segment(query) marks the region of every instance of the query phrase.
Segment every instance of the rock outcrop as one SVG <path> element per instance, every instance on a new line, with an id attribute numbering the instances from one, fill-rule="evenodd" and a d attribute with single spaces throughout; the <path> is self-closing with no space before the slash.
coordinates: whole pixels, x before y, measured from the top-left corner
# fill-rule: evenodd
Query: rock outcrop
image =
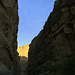
<path id="1" fill-rule="evenodd" d="M 18 55 L 22 57 L 23 56 L 24 56 L 28 58 L 28 54 L 29 48 L 29 44 L 28 44 L 24 46 L 22 46 L 17 48 L 17 52 L 20 54 Z"/>
<path id="2" fill-rule="evenodd" d="M 20 59 L 20 63 L 21 71 L 26 71 L 28 60 L 28 54 L 29 48 L 29 44 L 28 44 L 24 46 L 22 46 L 17 48 L 17 52 L 19 53 Z"/>
<path id="3" fill-rule="evenodd" d="M 17 0 L 0 0 L 0 71 L 5 71 L 5 69 L 8 71 L 16 71 L 20 70 L 19 64 L 17 63 L 19 63 L 19 59 L 17 51 L 17 38 L 18 24 L 18 7 Z"/>
<path id="4" fill-rule="evenodd" d="M 20 55 L 20 65 L 21 71 L 26 72 L 26 70 L 28 62 L 28 58 L 24 56 L 21 57 Z"/>
<path id="5" fill-rule="evenodd" d="M 47 23 L 46 21 L 42 31 L 40 32 L 38 36 L 37 36 L 33 39 L 31 44 L 30 45 L 28 59 L 28 71 L 29 75 L 73 75 L 75 74 L 75 69 L 74 70 L 72 70 L 74 66 L 74 69 L 75 67 L 75 61 L 74 63 L 75 59 L 74 57 L 75 53 L 75 0 L 59 0 L 55 1 L 55 3 L 53 11 L 48 18 Z M 67 66 L 69 67 L 65 69 L 63 69 L 67 72 L 64 73 L 62 70 L 63 68 L 60 66 L 65 65 L 65 62 L 71 63 L 71 64 Z M 65 66 L 63 67 L 65 68 L 67 65 Z M 68 71 L 66 70 L 69 69 Z M 71 60 L 72 58 L 72 62 Z M 71 74 L 70 73 L 71 71 Z"/>

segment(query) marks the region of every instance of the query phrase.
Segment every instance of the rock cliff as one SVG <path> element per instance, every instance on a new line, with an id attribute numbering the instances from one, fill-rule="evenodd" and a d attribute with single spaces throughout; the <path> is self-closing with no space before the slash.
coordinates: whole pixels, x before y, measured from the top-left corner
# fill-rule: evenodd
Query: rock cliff
<path id="1" fill-rule="evenodd" d="M 72 68 L 73 70 L 72 66 L 73 67 L 75 68 L 75 58 L 74 59 L 75 51 L 75 0 L 56 0 L 55 2 L 53 11 L 49 14 L 51 15 L 49 16 L 47 21 L 46 21 L 42 31 L 33 39 L 30 45 L 28 57 L 28 71 L 29 75 L 74 75 L 75 73 L 75 69 L 73 71 Z M 65 62 L 69 64 L 65 66 L 64 67 L 65 68 L 67 69 L 64 69 L 63 68 L 63 65 L 65 65 Z M 63 70 L 67 71 L 65 72 L 63 72 Z"/>
<path id="2" fill-rule="evenodd" d="M 29 48 L 29 44 L 28 44 L 24 46 L 22 46 L 17 48 L 17 52 L 19 53 L 19 56 L 24 56 L 28 58 L 28 54 Z"/>
<path id="3" fill-rule="evenodd" d="M 19 63 L 18 65 L 19 59 L 17 51 L 17 38 L 18 24 L 18 7 L 17 0 L 0 0 L 0 71 L 6 71 L 6 69 L 9 71 L 18 71 L 19 69 Z"/>
<path id="4" fill-rule="evenodd" d="M 20 66 L 22 71 L 25 71 L 27 66 L 28 60 L 28 54 L 29 48 L 29 44 L 28 44 L 24 46 L 22 46 L 17 48 L 17 52 L 19 53 L 20 59 Z"/>

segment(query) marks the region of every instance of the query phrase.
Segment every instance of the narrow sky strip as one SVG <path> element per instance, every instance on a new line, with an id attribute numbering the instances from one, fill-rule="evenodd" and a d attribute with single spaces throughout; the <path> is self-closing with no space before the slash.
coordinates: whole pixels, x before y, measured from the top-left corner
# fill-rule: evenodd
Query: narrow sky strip
<path id="1" fill-rule="evenodd" d="M 19 15 L 19 22 L 18 33 L 18 37 L 17 42 L 18 40 L 18 46 L 22 46 L 28 44 L 30 44 L 33 38 L 38 35 L 38 33 L 42 30 L 44 25 L 47 20 L 47 19 L 49 15 L 51 11 L 52 12 L 54 5 L 54 1 L 56 0 L 18 0 L 19 7 L 18 11 Z"/>

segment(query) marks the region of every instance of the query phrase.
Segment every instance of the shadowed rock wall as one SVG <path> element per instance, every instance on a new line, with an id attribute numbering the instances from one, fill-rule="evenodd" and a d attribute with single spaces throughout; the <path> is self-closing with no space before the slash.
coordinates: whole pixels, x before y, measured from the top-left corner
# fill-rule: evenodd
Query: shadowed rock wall
<path id="1" fill-rule="evenodd" d="M 74 54 L 75 56 L 75 0 L 57 0 L 56 2 L 55 0 L 55 4 L 54 7 L 53 12 L 51 12 L 50 16 L 49 16 L 47 21 L 46 21 L 42 31 L 40 32 L 38 36 L 37 36 L 33 39 L 31 44 L 30 45 L 29 53 L 28 58 L 28 71 L 29 75 L 63 75 L 59 73 L 60 69 L 61 68 L 57 68 L 61 65 L 67 60 L 73 56 Z M 65 75 L 71 75 L 71 74 L 62 74 Z M 75 75 L 73 73 L 72 75 Z M 74 66 L 75 68 L 75 65 Z"/>
<path id="2" fill-rule="evenodd" d="M 17 51 L 17 38 L 18 24 L 18 7 L 17 0 L 0 0 L 0 63 L 3 64 L 3 66 L 6 66 L 2 68 L 2 66 L 1 64 L 0 67 L 0 71 L 4 71 L 7 67 L 8 70 L 12 70 L 17 71 L 19 70 L 19 63 L 18 65 L 19 59 Z"/>

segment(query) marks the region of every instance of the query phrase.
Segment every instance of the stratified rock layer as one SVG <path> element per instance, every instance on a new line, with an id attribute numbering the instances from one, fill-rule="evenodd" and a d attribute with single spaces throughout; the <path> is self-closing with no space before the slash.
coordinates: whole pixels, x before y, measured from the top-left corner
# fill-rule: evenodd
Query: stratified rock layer
<path id="1" fill-rule="evenodd" d="M 4 71 L 7 67 L 7 70 L 18 71 L 19 69 L 19 63 L 18 65 L 19 59 L 17 51 L 17 38 L 18 24 L 18 7 L 17 0 L 0 0 L 0 63 L 3 63 L 1 64 L 3 65 L 0 64 L 1 66 L 0 67 L 0 71 Z M 3 66 L 1 65 L 6 66 L 3 68 L 1 67 Z"/>
<path id="2" fill-rule="evenodd" d="M 63 64 L 63 63 L 74 55 L 75 55 L 75 0 L 58 0 L 56 1 L 55 2 L 55 3 L 53 11 L 48 18 L 47 22 L 46 22 L 44 27 L 42 31 L 40 32 L 38 36 L 33 39 L 31 44 L 30 45 L 29 53 L 28 58 L 28 71 L 29 75 L 62 75 L 62 74 L 59 73 L 60 69 L 59 70 L 59 66 Z M 64 74 L 63 75 L 68 75 L 68 73 Z M 70 68 L 68 64 L 68 68 L 69 67 L 68 69 Z M 75 60 L 72 62 L 73 63 Z M 70 72 L 72 73 L 74 72 Z M 69 75 L 71 75 L 70 73 Z M 73 75 L 75 74 L 71 74 Z M 74 66 L 75 68 L 75 65 Z"/>

